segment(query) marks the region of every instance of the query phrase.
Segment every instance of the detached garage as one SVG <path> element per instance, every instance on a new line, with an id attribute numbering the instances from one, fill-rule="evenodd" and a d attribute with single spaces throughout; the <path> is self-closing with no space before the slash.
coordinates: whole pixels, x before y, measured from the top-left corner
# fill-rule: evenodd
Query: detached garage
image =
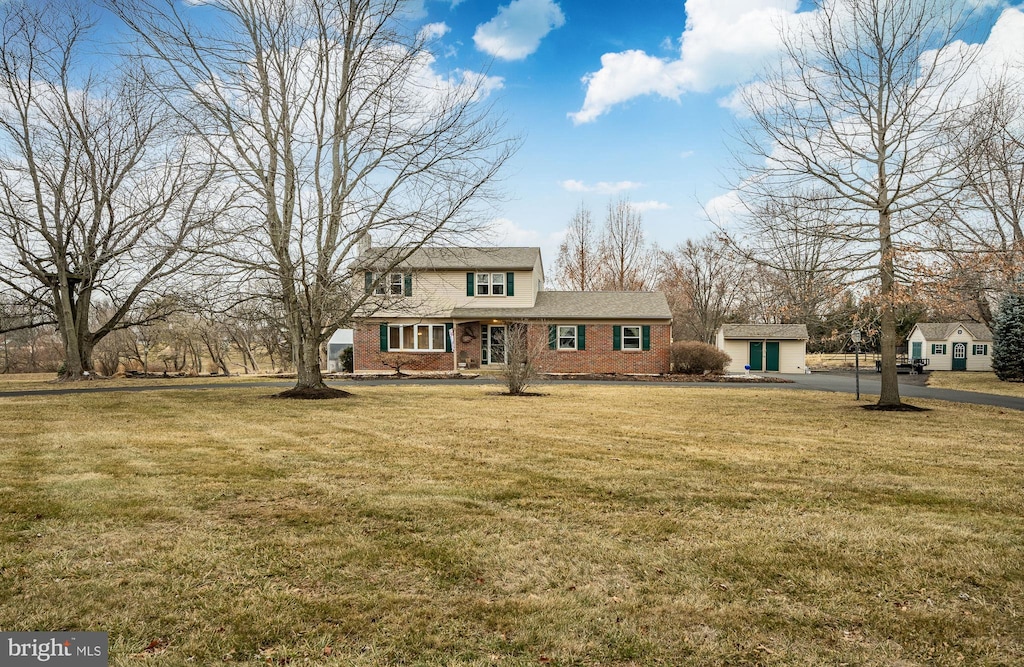
<path id="1" fill-rule="evenodd" d="M 751 371 L 762 372 L 803 373 L 806 365 L 805 360 L 808 335 L 806 325 L 800 324 L 725 324 L 717 333 L 717 346 L 732 358 L 727 372 L 744 372 L 746 364 L 750 366 Z"/>

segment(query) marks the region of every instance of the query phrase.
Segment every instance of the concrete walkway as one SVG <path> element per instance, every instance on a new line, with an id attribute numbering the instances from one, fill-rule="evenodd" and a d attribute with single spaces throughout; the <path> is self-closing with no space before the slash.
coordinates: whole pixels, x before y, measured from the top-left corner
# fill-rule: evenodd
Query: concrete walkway
<path id="1" fill-rule="evenodd" d="M 791 380 L 792 384 L 663 382 L 579 380 L 555 380 L 551 384 L 650 386 L 683 388 L 694 387 L 771 390 L 808 390 L 855 394 L 855 378 L 852 373 L 836 372 L 822 372 L 808 375 L 783 375 L 785 379 Z M 293 386 L 293 382 L 286 380 L 264 380 L 248 382 L 215 382 L 186 385 L 169 385 L 155 384 L 120 386 L 98 386 L 48 389 L 0 391 L 0 398 L 94 393 L 224 389 L 231 388 L 248 389 L 252 388 L 283 389 Z M 900 376 L 900 392 L 903 399 L 921 398 L 990 406 L 1024 411 L 1024 398 L 927 387 L 920 384 L 921 377 Z M 332 381 L 331 386 L 357 391 L 360 386 L 380 386 L 410 384 L 437 386 L 498 384 L 496 378 L 481 377 L 473 379 L 459 380 L 426 378 L 395 380 L 388 379 Z M 867 402 L 880 393 L 880 378 L 875 372 L 861 372 L 861 389 L 862 401 Z"/>

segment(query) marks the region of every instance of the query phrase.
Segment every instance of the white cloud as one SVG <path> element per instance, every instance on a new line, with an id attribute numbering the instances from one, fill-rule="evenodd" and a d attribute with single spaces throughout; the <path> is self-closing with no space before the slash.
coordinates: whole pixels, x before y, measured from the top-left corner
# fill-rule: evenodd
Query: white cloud
<path id="1" fill-rule="evenodd" d="M 565 17 L 557 3 L 552 0 L 513 0 L 509 5 L 501 6 L 496 16 L 489 21 L 477 26 L 473 39 L 478 49 L 503 60 L 521 60 L 536 51 L 541 41 L 551 30 L 561 27 L 565 22 Z"/>
<path id="2" fill-rule="evenodd" d="M 697 153 L 693 150 L 685 150 L 687 151 L 682 151 L 679 155 L 680 159 L 687 159 L 695 155 Z"/>
<path id="3" fill-rule="evenodd" d="M 719 227 L 727 227 L 734 223 L 747 212 L 739 194 L 735 189 L 708 200 L 703 209 L 711 222 Z"/>
<path id="4" fill-rule="evenodd" d="M 721 86 L 733 85 L 748 80 L 768 57 L 778 52 L 780 46 L 779 27 L 795 17 L 800 0 L 686 0 L 686 26 L 680 39 L 679 59 L 664 59 L 636 50 L 604 54 L 601 59 L 601 69 L 583 77 L 587 90 L 582 108 L 577 112 L 568 114 L 575 124 L 591 122 L 617 104 L 642 95 L 655 94 L 675 101 L 685 92 L 707 92 Z"/>
<path id="5" fill-rule="evenodd" d="M 612 195 L 642 187 L 641 183 L 629 181 L 609 182 L 601 182 L 591 185 L 587 185 L 583 181 L 571 180 L 562 181 L 560 184 L 564 189 L 570 192 L 593 193 Z"/>
<path id="6" fill-rule="evenodd" d="M 422 27 L 419 32 L 421 38 L 427 40 L 433 40 L 442 37 L 450 31 L 449 26 L 443 22 L 428 23 Z"/>
<path id="7" fill-rule="evenodd" d="M 634 202 L 631 203 L 631 207 L 641 213 L 649 211 L 664 210 L 668 210 L 672 207 L 666 203 L 654 200 L 648 200 L 650 201 Z"/>

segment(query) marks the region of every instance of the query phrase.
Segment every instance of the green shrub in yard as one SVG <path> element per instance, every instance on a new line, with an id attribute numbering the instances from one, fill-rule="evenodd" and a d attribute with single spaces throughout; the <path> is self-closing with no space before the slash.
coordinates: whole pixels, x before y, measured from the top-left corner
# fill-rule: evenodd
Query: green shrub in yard
<path id="1" fill-rule="evenodd" d="M 701 374 L 707 372 L 714 372 L 721 373 L 732 359 L 727 354 L 714 346 L 697 341 L 677 341 L 672 344 L 671 353 L 671 359 L 673 372 L 687 374 Z"/>

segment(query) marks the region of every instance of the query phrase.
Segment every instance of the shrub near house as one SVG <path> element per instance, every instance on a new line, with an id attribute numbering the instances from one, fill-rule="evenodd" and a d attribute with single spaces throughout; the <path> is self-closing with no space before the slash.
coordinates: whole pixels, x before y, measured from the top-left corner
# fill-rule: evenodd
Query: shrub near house
<path id="1" fill-rule="evenodd" d="M 374 295 L 355 329 L 354 362 L 356 372 L 387 370 L 380 355 L 399 352 L 416 356 L 403 370 L 448 371 L 460 368 L 503 367 L 507 360 L 507 341 L 510 323 L 521 321 L 532 341 L 540 341 L 537 364 L 547 372 L 574 373 L 667 373 L 670 367 L 671 313 L 663 292 L 578 292 L 545 290 L 540 248 L 457 248 L 427 247 L 417 250 L 386 275 L 374 271 L 374 265 L 389 266 L 387 251 L 369 251 L 360 260 L 365 271 L 365 288 Z"/>

